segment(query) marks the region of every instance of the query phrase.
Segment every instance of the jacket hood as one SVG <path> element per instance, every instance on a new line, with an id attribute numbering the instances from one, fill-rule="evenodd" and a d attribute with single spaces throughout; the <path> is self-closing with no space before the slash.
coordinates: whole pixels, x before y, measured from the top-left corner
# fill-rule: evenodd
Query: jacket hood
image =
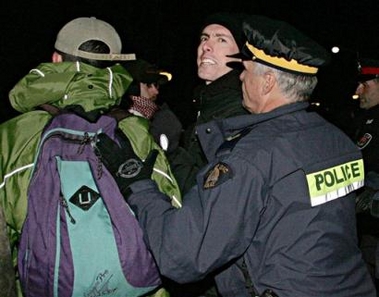
<path id="1" fill-rule="evenodd" d="M 84 63 L 76 62 L 63 62 L 61 63 L 42 63 L 38 67 L 33 69 L 15 85 L 9 94 L 10 102 L 13 108 L 22 113 L 36 109 L 42 104 L 49 104 L 61 108 L 71 105 L 81 105 L 85 111 L 90 111 L 98 109 L 108 109 L 120 103 L 121 98 L 126 91 L 132 81 L 132 77 L 121 65 L 117 64 L 111 67 L 100 69 Z"/>

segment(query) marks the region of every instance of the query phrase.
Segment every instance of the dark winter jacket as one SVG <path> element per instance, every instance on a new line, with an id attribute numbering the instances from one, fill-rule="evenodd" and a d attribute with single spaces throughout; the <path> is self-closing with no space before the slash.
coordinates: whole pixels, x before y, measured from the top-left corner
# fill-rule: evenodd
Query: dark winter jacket
<path id="1" fill-rule="evenodd" d="M 214 120 L 232 117 L 239 115 L 243 115 L 249 113 L 242 107 L 242 99 L 241 82 L 239 78 L 239 71 L 233 70 L 208 85 L 201 85 L 195 91 L 195 99 L 198 106 L 198 114 L 197 121 L 187 129 L 183 137 L 184 141 L 183 147 L 181 147 L 168 158 L 175 176 L 184 195 L 196 182 L 195 178 L 198 170 L 204 166 L 207 162 L 205 155 L 196 135 L 196 126 Z"/>
<path id="2" fill-rule="evenodd" d="M 294 103 L 264 114 L 241 116 L 205 124 L 198 127 L 198 134 L 210 162 L 197 176 L 197 185 L 192 188 L 183 199 L 183 207 L 179 210 L 174 209 L 151 180 L 144 180 L 130 185 L 133 193 L 128 201 L 138 217 L 162 274 L 180 283 L 197 281 L 212 273 L 216 274 L 217 287 L 222 296 L 247 297 L 246 280 L 239 267 L 243 259 L 257 294 L 271 288 L 279 297 L 319 297 L 323 296 L 344 297 L 376 297 L 375 291 L 357 243 L 354 190 L 362 186 L 364 177 L 362 156 L 359 150 L 345 134 L 318 115 L 306 111 L 307 103 Z M 175 224 L 175 229 L 166 228 Z"/>
<path id="3" fill-rule="evenodd" d="M 372 171 L 379 174 L 379 105 L 378 105 L 366 111 L 365 111 L 360 119 L 360 125 L 356 133 L 356 141 L 358 146 L 362 151 L 365 167 L 365 171 L 368 172 Z"/>

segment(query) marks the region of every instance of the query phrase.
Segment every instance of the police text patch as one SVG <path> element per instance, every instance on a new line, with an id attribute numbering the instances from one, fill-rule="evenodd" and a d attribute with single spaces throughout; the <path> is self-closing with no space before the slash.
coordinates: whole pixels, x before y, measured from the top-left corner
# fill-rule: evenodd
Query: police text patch
<path id="1" fill-rule="evenodd" d="M 363 159 L 352 161 L 333 167 L 312 173 L 306 175 L 308 185 L 311 202 L 312 207 L 313 206 L 319 205 L 346 195 L 351 192 L 363 186 L 364 180 L 364 176 Z"/>
<path id="2" fill-rule="evenodd" d="M 229 166 L 226 164 L 221 162 L 217 164 L 214 167 L 208 171 L 206 175 L 205 175 L 203 188 L 206 189 L 212 188 L 222 183 L 227 180 L 231 177 L 231 170 Z"/>

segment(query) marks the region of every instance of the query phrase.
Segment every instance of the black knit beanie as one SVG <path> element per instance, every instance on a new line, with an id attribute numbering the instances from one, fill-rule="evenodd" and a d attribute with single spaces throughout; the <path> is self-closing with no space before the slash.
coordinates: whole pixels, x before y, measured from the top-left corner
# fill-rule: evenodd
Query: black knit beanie
<path id="1" fill-rule="evenodd" d="M 242 13 L 220 12 L 211 15 L 206 18 L 201 28 L 201 32 L 206 26 L 213 24 L 217 24 L 221 25 L 225 27 L 230 31 L 234 38 L 240 50 L 247 40 L 245 36 L 242 28 L 242 24 L 244 19 L 247 15 Z"/>

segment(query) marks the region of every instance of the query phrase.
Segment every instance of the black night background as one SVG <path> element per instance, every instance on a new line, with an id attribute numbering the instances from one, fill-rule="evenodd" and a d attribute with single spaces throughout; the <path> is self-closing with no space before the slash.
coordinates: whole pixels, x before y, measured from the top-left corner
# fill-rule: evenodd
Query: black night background
<path id="1" fill-rule="evenodd" d="M 160 97 L 167 101 L 185 125 L 189 121 L 195 116 L 191 109 L 191 97 L 194 86 L 199 82 L 196 75 L 196 51 L 199 29 L 205 17 L 213 12 L 222 11 L 246 12 L 253 14 L 260 14 L 287 21 L 329 49 L 335 45 L 342 47 L 341 53 L 333 55 L 332 63 L 320 72 L 318 86 L 312 98 L 312 102 L 320 102 L 319 111 L 339 125 L 347 124 L 349 110 L 356 108 L 356 102 L 350 98 L 356 87 L 354 79 L 357 53 L 362 57 L 379 58 L 379 0 L 284 0 L 280 1 L 266 0 L 231 1 L 201 0 L 184 1 L 174 0 L 87 0 L 66 1 L 28 0 L 4 0 L 0 5 L 0 54 L 1 64 L 0 105 L 0 123 L 17 114 L 8 103 L 8 93 L 15 83 L 31 69 L 40 63 L 50 61 L 57 32 L 67 22 L 76 17 L 93 16 L 111 23 L 119 33 L 123 41 L 123 53 L 134 52 L 139 57 L 155 63 L 173 73 L 173 81 L 161 89 Z"/>

